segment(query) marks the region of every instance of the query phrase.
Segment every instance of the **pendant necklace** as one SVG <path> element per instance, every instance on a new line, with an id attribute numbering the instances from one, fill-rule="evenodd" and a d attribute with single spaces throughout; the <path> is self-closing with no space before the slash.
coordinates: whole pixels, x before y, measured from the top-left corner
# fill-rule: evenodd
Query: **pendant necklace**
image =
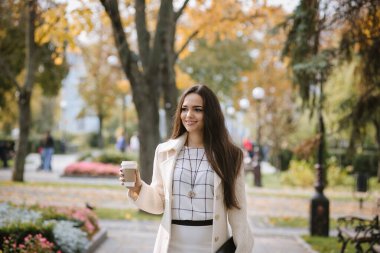
<path id="1" fill-rule="evenodd" d="M 190 182 L 191 186 L 191 190 L 188 193 L 188 197 L 192 199 L 193 198 L 197 195 L 196 194 L 194 190 L 195 183 L 197 175 L 198 172 L 203 159 L 205 153 L 204 152 L 199 163 L 199 165 L 196 164 L 196 170 L 194 172 L 194 180 L 193 177 L 193 171 L 191 161 L 189 147 L 187 147 L 188 156 L 190 165 L 191 173 L 191 178 Z M 185 149 L 186 151 L 186 146 Z M 198 158 L 197 156 L 196 158 Z M 197 162 L 197 159 L 196 160 Z"/>

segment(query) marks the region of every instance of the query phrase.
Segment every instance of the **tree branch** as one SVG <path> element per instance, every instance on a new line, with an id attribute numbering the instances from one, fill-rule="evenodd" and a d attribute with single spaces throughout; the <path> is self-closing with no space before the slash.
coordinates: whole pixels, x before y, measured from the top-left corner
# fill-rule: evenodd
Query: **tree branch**
<path id="1" fill-rule="evenodd" d="M 143 66 L 144 70 L 147 70 L 149 65 L 150 43 L 150 35 L 148 31 L 147 30 L 145 6 L 146 8 L 145 0 L 136 0 L 135 3 L 135 7 L 136 13 L 135 18 L 137 34 L 139 53 Z"/>
<path id="2" fill-rule="evenodd" d="M 16 76 L 8 66 L 10 66 L 3 61 L 4 57 L 0 55 L 0 66 L 1 68 L 4 72 L 7 77 L 8 77 L 12 84 L 16 86 L 17 90 L 19 91 L 21 90 L 21 86 L 17 81 L 15 77 Z"/>
<path id="3" fill-rule="evenodd" d="M 202 25 L 190 35 L 186 41 L 180 48 L 175 55 L 174 62 L 178 59 L 179 56 L 188 45 L 193 38 L 195 38 L 200 31 L 209 25 L 211 25 L 207 22 Z M 225 17 L 221 18 L 218 22 L 230 21 L 234 21 L 238 19 L 239 17 L 239 15 L 237 14 L 233 17 Z M 252 19 L 262 17 L 264 17 L 264 15 L 260 14 L 256 14 L 246 17 L 246 19 Z"/>
<path id="4" fill-rule="evenodd" d="M 190 0 L 185 0 L 183 4 L 179 10 L 178 11 L 174 13 L 174 22 L 176 23 L 179 18 L 183 13 L 184 9 L 186 8 L 189 1 Z"/>
<path id="5" fill-rule="evenodd" d="M 26 30 L 26 49 L 25 47 L 26 53 L 25 59 L 26 67 L 26 75 L 24 84 L 22 88 L 31 94 L 34 83 L 36 66 L 37 65 L 36 60 L 36 54 L 35 31 L 35 25 L 37 6 L 37 0 L 30 0 L 27 7 L 28 9 L 28 18 Z"/>
<path id="6" fill-rule="evenodd" d="M 179 56 L 188 45 L 193 38 L 196 37 L 196 36 L 199 32 L 199 30 L 194 31 L 191 35 L 190 35 L 186 41 L 179 50 L 175 53 L 174 62 L 176 62 Z"/>
<path id="7" fill-rule="evenodd" d="M 132 86 L 136 86 L 136 78 L 138 77 L 133 74 L 140 74 L 138 67 L 138 56 L 131 51 L 128 44 L 123 28 L 119 12 L 117 0 L 100 0 L 105 10 L 111 21 L 115 43 L 123 69 L 130 82 Z"/>
<path id="8" fill-rule="evenodd" d="M 50 26 L 49 27 L 45 32 L 45 33 L 40 36 L 41 40 L 40 41 L 36 41 L 37 44 L 40 44 L 40 42 L 42 39 L 43 38 L 50 33 L 52 29 L 54 29 L 55 26 L 53 25 L 57 24 L 62 17 L 61 15 L 55 17 L 55 22 Z"/>
<path id="9" fill-rule="evenodd" d="M 161 61 L 160 55 L 164 49 L 162 41 L 166 38 L 165 37 L 169 32 L 171 28 L 171 18 L 173 14 L 173 9 L 172 0 L 161 0 L 161 3 L 159 13 L 154 40 L 153 44 L 153 48 L 150 53 L 149 61 L 149 65 L 148 76 L 155 76 L 159 69 L 159 65 Z"/>

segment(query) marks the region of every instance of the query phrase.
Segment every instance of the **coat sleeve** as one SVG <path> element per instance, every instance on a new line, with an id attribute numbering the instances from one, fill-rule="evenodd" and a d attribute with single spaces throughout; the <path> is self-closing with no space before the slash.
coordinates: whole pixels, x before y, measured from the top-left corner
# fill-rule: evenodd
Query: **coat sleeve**
<path id="1" fill-rule="evenodd" d="M 135 201 L 130 197 L 131 201 L 135 203 L 136 206 L 144 211 L 154 214 L 162 214 L 164 209 L 164 199 L 163 182 L 161 174 L 159 169 L 158 158 L 158 152 L 160 145 L 158 145 L 155 152 L 152 181 L 150 185 L 142 181 L 142 186 L 138 197 Z"/>
<path id="2" fill-rule="evenodd" d="M 232 233 L 236 247 L 236 253 L 248 253 L 253 251 L 253 236 L 248 222 L 246 194 L 245 190 L 244 169 L 245 168 L 241 167 L 236 180 L 236 185 L 235 187 L 236 195 L 240 209 L 234 208 L 228 210 L 228 220 L 231 227 Z"/>

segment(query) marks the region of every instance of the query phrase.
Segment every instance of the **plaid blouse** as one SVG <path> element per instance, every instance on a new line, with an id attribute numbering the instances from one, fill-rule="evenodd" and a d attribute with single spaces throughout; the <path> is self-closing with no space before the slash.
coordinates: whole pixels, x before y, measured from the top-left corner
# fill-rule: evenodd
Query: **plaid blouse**
<path id="1" fill-rule="evenodd" d="M 204 148 L 191 148 L 184 146 L 181 150 L 177 158 L 174 170 L 173 179 L 173 188 L 172 217 L 173 220 L 206 220 L 213 219 L 213 208 L 214 186 L 214 172 L 207 159 Z M 192 198 L 190 192 L 194 192 L 195 194 Z"/>

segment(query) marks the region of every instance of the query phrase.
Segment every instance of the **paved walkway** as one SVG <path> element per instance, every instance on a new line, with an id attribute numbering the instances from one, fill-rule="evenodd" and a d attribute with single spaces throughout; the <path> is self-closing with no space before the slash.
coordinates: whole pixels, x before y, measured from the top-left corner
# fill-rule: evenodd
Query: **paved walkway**
<path id="1" fill-rule="evenodd" d="M 91 187 L 76 187 L 36 186 L 27 185 L 13 186 L 2 185 L 0 193 L 0 201 L 10 201 L 17 203 L 54 205 L 83 206 L 88 203 L 96 207 L 125 209 L 137 208 L 127 201 L 126 192 L 119 184 L 117 179 L 80 178 L 60 177 L 65 166 L 76 160 L 77 155 L 55 155 L 53 161 L 53 172 L 36 172 L 39 164 L 39 156 L 33 153 L 27 157 L 24 178 L 26 182 L 49 182 L 70 183 L 91 184 Z M 261 188 L 247 188 L 247 197 L 249 209 L 249 221 L 254 229 L 255 243 L 255 253 L 307 253 L 314 252 L 300 239 L 300 235 L 309 233 L 306 229 L 290 229 L 274 228 L 266 221 L 266 217 L 273 216 L 308 216 L 310 200 L 297 197 L 297 195 L 312 196 L 313 191 L 308 192 L 304 190 L 277 190 Z M 108 233 L 108 238 L 98 249 L 95 253 L 116 253 L 151 252 L 158 225 L 158 221 L 130 221 L 124 220 L 118 221 L 100 220 L 101 227 L 106 229 Z M 334 196 L 341 195 L 343 200 L 330 200 L 331 212 L 331 217 L 349 214 L 371 215 L 372 208 L 367 204 L 363 210 L 358 210 L 356 202 L 345 199 L 351 193 L 330 193 Z M 0 169 L 0 181 L 9 181 L 11 177 L 11 170 Z M 114 186 L 116 187 L 101 187 L 100 185 Z M 286 198 L 279 195 L 287 193 Z"/>
<path id="2" fill-rule="evenodd" d="M 158 222 L 144 221 L 145 222 L 129 221 L 107 221 L 103 220 L 101 223 L 101 227 L 106 228 L 108 232 L 108 239 L 97 249 L 96 253 L 127 253 L 152 253 L 156 234 L 159 224 Z M 309 246 L 302 241 L 299 236 L 299 232 L 287 234 L 280 234 L 276 231 L 272 229 L 261 229 L 257 228 L 254 232 L 255 245 L 254 250 L 255 253 L 313 253 Z M 303 233 L 305 231 L 299 231 Z"/>

